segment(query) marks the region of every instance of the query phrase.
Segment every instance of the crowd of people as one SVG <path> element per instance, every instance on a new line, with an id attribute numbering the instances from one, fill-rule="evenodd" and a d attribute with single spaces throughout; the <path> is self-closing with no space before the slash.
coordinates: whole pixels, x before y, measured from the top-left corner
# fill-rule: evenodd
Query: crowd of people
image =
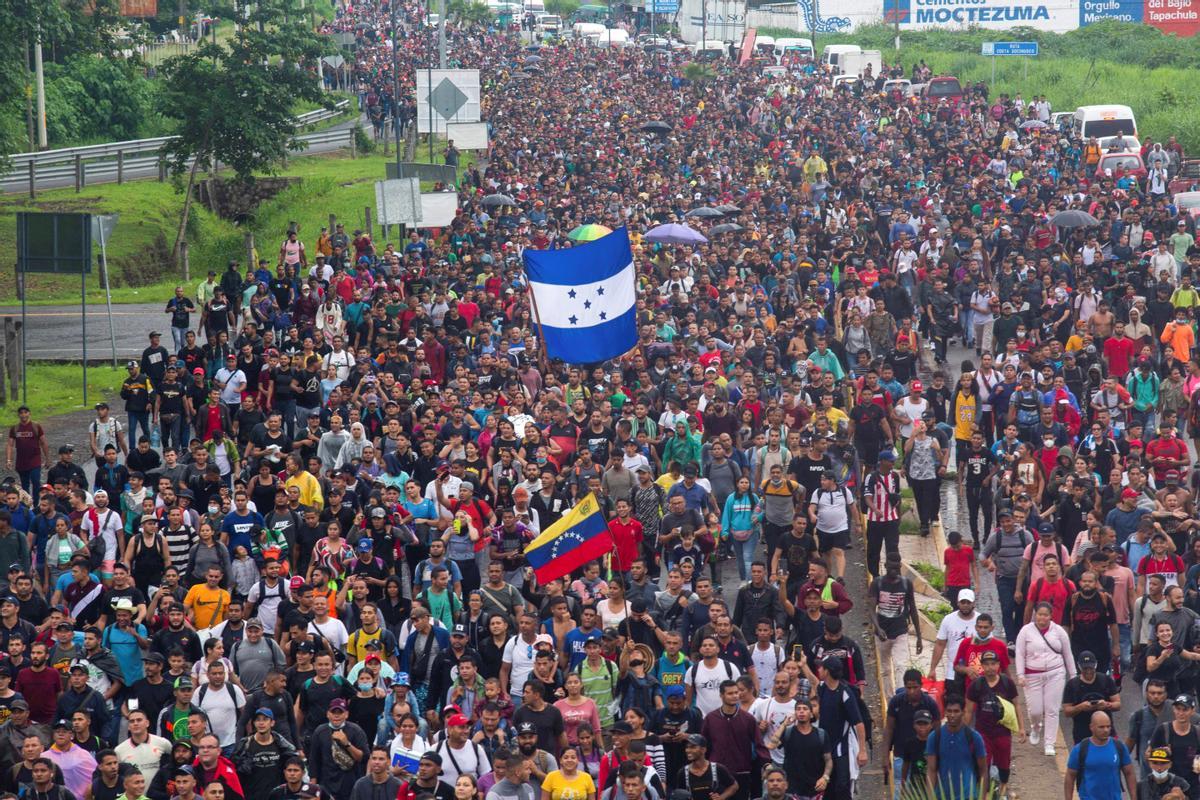
<path id="1" fill-rule="evenodd" d="M 821 69 L 799 62 L 785 76 L 723 62 L 688 81 L 680 54 L 535 42 L 514 32 L 465 25 L 448 31 L 455 63 L 480 70 L 490 149 L 461 168 L 458 216 L 451 226 L 377 243 L 368 231 L 294 226 L 270 256 L 175 290 L 140 359 L 130 360 L 116 410 L 103 401 L 87 429 L 56 443 L 25 408 L 8 432 L 0 531 L 0 790 L 34 800 L 316 800 L 651 800 L 848 799 L 873 758 L 907 797 L 1005 798 L 1016 746 L 1055 756 L 1060 727 L 1069 748 L 1064 796 L 1103 800 L 1200 797 L 1200 731 L 1193 711 L 1200 674 L 1200 553 L 1190 439 L 1200 441 L 1200 365 L 1195 360 L 1194 220 L 1171 204 L 1158 181 L 1095 173 L 1090 143 L 1050 127 L 1046 99 L 989 98 L 985 86 L 936 105 L 880 90 L 900 64 L 836 92 Z M 605 364 L 571 364 L 542 353 L 520 265 L 523 250 L 575 246 L 571 233 L 585 224 L 629 228 L 638 273 L 637 348 Z M 420 6 L 400 8 L 404 31 L 390 32 L 387 3 L 343 7 L 329 29 L 358 34 L 353 76 L 373 117 L 392 117 L 392 41 L 420 24 Z M 606 513 L 614 552 L 568 576 L 538 581 L 523 550 L 589 494 Z M 943 567 L 948 604 L 923 671 L 918 601 L 898 548 L 905 515 L 919 537 L 948 531 Z M 644 232 L 665 222 L 690 222 L 709 239 L 698 245 L 651 244 Z M 427 37 L 410 37 L 399 55 L 401 96 L 434 50 Z M 865 548 L 867 599 L 851 599 L 846 551 Z M 1123 732 L 1112 729 L 1126 679 L 1145 697 Z M 1001 618 L 976 611 L 983 569 L 993 573 Z M 885 714 L 868 702 L 874 655 L 882 666 Z M 944 493 L 959 493 L 970 525 L 941 517 Z M 867 611 L 869 647 L 844 622 L 856 604 Z M 1096 226 L 1055 225 L 1064 210 L 1093 214 Z M 1183 155 L 1172 139 L 1162 168 L 1179 171 Z"/>

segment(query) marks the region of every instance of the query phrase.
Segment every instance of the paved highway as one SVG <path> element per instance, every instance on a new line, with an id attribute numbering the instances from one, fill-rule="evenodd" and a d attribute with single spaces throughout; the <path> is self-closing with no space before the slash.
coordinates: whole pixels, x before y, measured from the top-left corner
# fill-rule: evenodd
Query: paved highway
<path id="1" fill-rule="evenodd" d="M 82 318 L 80 304 L 50 306 L 30 306 L 27 310 L 27 356 L 34 360 L 80 360 L 83 355 Z M 172 347 L 168 326 L 169 318 L 164 311 L 167 296 L 159 303 L 113 305 L 113 327 L 118 358 L 126 359 L 139 356 L 148 343 L 147 335 L 153 325 L 162 332 L 164 346 Z M 87 306 L 87 353 L 89 360 L 110 358 L 112 354 L 106 308 L 103 303 Z M 0 306 L 0 316 L 20 317 L 21 306 Z"/>

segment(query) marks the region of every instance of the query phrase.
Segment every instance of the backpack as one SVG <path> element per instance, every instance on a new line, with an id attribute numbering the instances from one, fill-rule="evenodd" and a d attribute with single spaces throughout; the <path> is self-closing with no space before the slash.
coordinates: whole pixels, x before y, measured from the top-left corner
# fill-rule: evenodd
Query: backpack
<path id="1" fill-rule="evenodd" d="M 964 730 L 969 734 L 967 738 L 972 767 L 978 778 L 978 761 L 979 755 L 976 751 L 975 737 L 973 728 L 969 726 L 964 726 Z M 934 752 L 941 760 L 940 743 L 940 735 L 941 731 L 944 726 L 940 726 L 933 733 L 933 746 Z"/>
<path id="2" fill-rule="evenodd" d="M 1086 768 L 1086 756 L 1091 744 L 1091 738 L 1090 736 L 1079 742 L 1079 750 L 1078 765 L 1075 778 L 1075 784 L 1077 788 L 1082 787 Z M 1119 762 L 1122 751 L 1129 752 L 1124 743 L 1113 737 L 1117 749 L 1118 757 Z M 1172 723 L 1163 723 L 1169 725 Z"/>
<path id="3" fill-rule="evenodd" d="M 263 640 L 267 641 L 272 655 L 272 661 L 274 665 L 286 665 L 286 659 L 282 650 L 274 639 L 264 636 Z M 238 655 L 241 646 L 245 640 L 243 639 L 236 642 L 231 649 L 229 657 L 235 674 L 239 672 Z"/>
<path id="4" fill-rule="evenodd" d="M 210 687 L 206 682 L 198 691 L 195 702 L 196 707 L 201 707 L 204 699 Z M 231 683 L 226 682 L 225 687 L 235 708 L 238 709 L 236 691 Z"/>
<path id="5" fill-rule="evenodd" d="M 1059 560 L 1060 565 L 1066 565 L 1070 563 L 1069 554 L 1064 545 L 1060 542 L 1055 541 L 1055 553 Z M 1032 553 L 1029 559 L 1022 559 L 1027 566 L 1024 584 L 1020 589 L 1028 595 L 1028 591 L 1030 587 L 1030 582 L 1032 577 L 1033 557 Z M 1043 579 L 1039 579 L 1039 584 Z"/>
<path id="6" fill-rule="evenodd" d="M 727 680 L 734 680 L 732 666 L 727 659 L 718 657 L 720 662 L 724 665 L 727 678 Z M 698 669 L 702 662 L 703 661 L 698 661 L 692 665 L 690 672 L 691 680 L 694 689 Z"/>

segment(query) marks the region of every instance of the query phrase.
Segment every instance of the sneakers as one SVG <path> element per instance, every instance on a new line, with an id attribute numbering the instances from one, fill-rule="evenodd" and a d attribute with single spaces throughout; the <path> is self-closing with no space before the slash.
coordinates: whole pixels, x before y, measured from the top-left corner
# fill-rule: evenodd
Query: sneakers
<path id="1" fill-rule="evenodd" d="M 1044 755 L 1049 756 L 1055 756 L 1056 754 L 1055 746 L 1051 743 L 1047 743 L 1044 748 Z"/>
<path id="2" fill-rule="evenodd" d="M 1040 731 L 1038 725 L 1033 725 L 1030 729 L 1028 737 L 1029 743 L 1036 746 L 1040 741 Z"/>

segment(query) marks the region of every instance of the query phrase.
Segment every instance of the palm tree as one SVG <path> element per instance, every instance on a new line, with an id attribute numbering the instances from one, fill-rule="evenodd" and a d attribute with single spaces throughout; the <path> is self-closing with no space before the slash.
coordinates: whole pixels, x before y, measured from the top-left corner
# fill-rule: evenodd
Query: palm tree
<path id="1" fill-rule="evenodd" d="M 714 80 L 717 76 L 715 69 L 709 65 L 698 62 L 690 62 L 684 65 L 682 73 L 684 78 L 690 82 L 696 84 L 702 84 Z"/>
<path id="2" fill-rule="evenodd" d="M 459 25 L 470 26 L 476 24 L 485 24 L 491 17 L 487 4 L 477 0 L 450 0 L 447 4 L 447 14 L 454 18 Z"/>

